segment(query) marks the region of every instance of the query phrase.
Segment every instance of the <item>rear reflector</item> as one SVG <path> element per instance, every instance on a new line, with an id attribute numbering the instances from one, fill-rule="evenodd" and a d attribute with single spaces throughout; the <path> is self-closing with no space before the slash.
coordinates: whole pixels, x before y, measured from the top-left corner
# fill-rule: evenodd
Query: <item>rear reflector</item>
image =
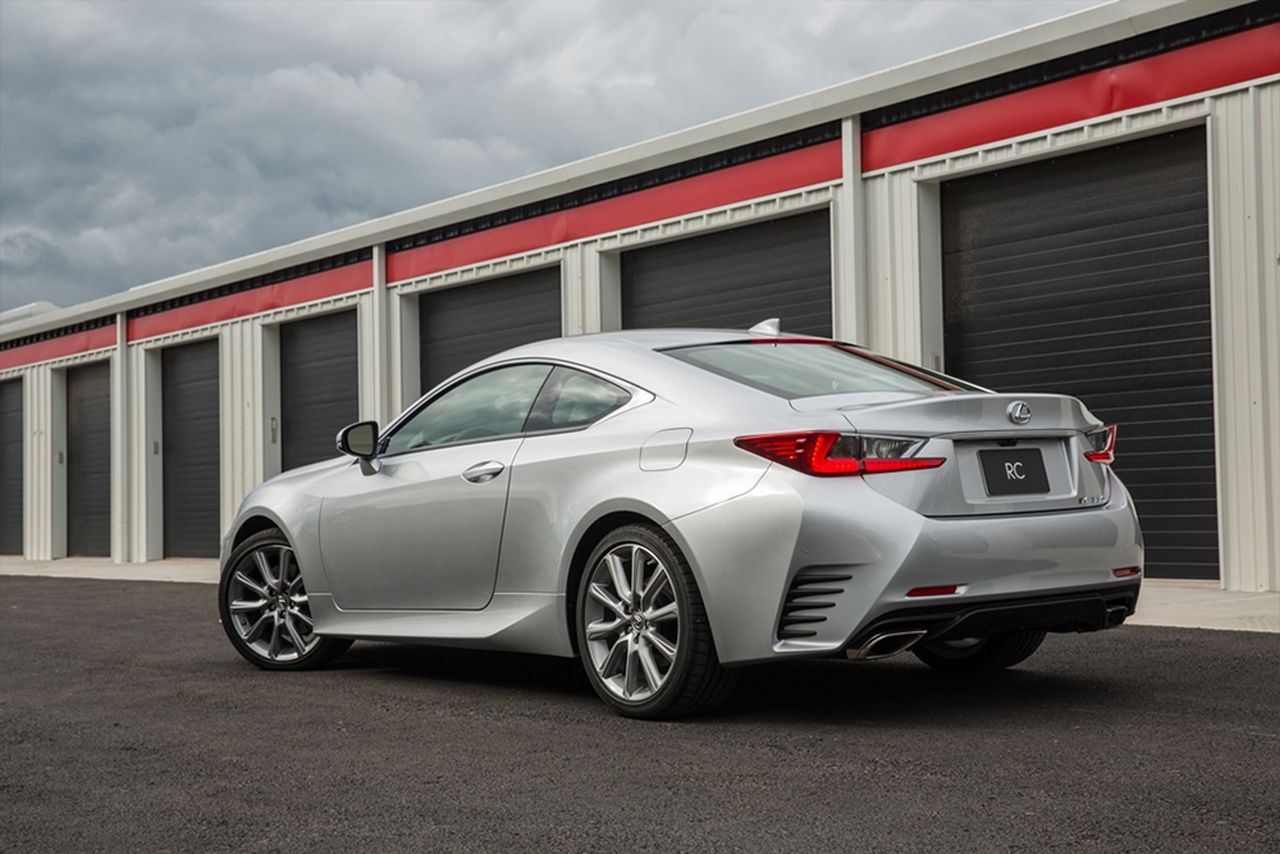
<path id="1" fill-rule="evenodd" d="M 1141 567 L 1127 567 L 1121 568 L 1113 569 L 1113 576 L 1120 578 L 1131 577 L 1139 575 L 1141 572 Z"/>
<path id="2" fill-rule="evenodd" d="M 1083 455 L 1090 461 L 1109 465 L 1114 463 L 1115 455 L 1114 451 L 1117 431 L 1116 425 L 1107 425 L 1102 428 L 1091 432 L 1086 435 L 1086 441 L 1090 449 Z"/>
<path id="3" fill-rule="evenodd" d="M 739 437 L 733 441 L 737 447 L 807 474 L 826 477 L 870 474 L 935 468 L 944 464 L 946 458 L 925 458 L 888 455 L 893 453 L 908 452 L 922 444 L 921 440 L 905 439 L 900 441 L 878 437 L 870 439 L 851 434 L 813 431 L 806 432 Z"/>
<path id="4" fill-rule="evenodd" d="M 919 587 L 910 590 L 906 595 L 910 598 L 934 596 L 951 595 L 955 594 L 958 588 L 957 585 L 949 585 L 945 586 Z"/>

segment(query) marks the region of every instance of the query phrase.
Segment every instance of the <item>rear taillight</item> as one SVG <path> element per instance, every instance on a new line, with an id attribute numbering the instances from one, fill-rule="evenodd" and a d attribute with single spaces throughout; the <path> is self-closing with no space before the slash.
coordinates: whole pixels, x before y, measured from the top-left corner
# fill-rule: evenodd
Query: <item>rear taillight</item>
<path id="1" fill-rule="evenodd" d="M 735 445 L 754 454 L 811 475 L 824 477 L 870 474 L 936 468 L 945 462 L 945 458 L 924 458 L 909 456 L 923 444 L 921 440 L 890 437 L 867 437 L 850 434 L 814 431 L 740 437 L 735 440 Z"/>
<path id="2" fill-rule="evenodd" d="M 1107 425 L 1102 428 L 1089 433 L 1085 435 L 1087 451 L 1084 455 L 1089 461 L 1111 465 L 1115 460 L 1116 425 Z"/>

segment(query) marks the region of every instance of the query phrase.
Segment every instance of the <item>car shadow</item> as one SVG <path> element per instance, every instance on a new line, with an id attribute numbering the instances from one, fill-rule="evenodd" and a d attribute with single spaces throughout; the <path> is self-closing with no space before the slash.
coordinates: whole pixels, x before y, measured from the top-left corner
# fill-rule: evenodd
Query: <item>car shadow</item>
<path id="1" fill-rule="evenodd" d="M 889 661 L 856 663 L 834 659 L 777 663 L 750 668 L 744 672 L 733 695 L 716 716 L 723 721 L 781 721 L 813 723 L 890 724 L 898 727 L 948 725 L 999 718 L 1007 722 L 1060 714 L 1064 709 L 1129 707 L 1127 682 L 1104 675 L 1036 669 L 1034 661 L 1004 672 L 962 677 L 939 674 L 908 655 Z"/>
<path id="2" fill-rule="evenodd" d="M 854 663 L 838 659 L 809 660 L 766 664 L 743 669 L 735 692 L 715 713 L 689 721 L 726 724 L 769 722 L 875 724 L 902 726 L 950 725 L 997 718 L 1006 722 L 1061 714 L 1064 709 L 1129 712 L 1132 689 L 1124 679 L 1099 673 L 1059 672 L 1030 663 L 1000 673 L 960 678 L 937 673 L 908 655 L 889 661 Z M 595 697 L 577 659 L 380 642 L 358 644 L 328 669 L 339 671 L 356 671 L 409 679 L 439 681 L 583 700 Z"/>
<path id="3" fill-rule="evenodd" d="M 437 680 L 455 683 L 590 697 L 594 695 L 577 659 L 515 653 L 507 653 L 394 642 L 362 642 L 355 645 L 326 669 L 333 671 L 356 670 L 408 678 Z"/>

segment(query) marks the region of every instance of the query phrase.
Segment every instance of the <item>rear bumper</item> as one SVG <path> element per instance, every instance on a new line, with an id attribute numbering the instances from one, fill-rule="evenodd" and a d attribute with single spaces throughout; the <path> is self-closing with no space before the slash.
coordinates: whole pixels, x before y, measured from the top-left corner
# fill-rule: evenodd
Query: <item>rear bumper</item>
<path id="1" fill-rule="evenodd" d="M 918 606 L 890 611 L 873 620 L 855 634 L 847 645 L 847 650 L 861 650 L 879 636 L 923 632 L 919 639 L 927 641 L 982 637 L 998 632 L 1024 630 L 1039 630 L 1051 632 L 1091 632 L 1117 627 L 1136 611 L 1140 582 L 1130 582 L 1045 596 L 1024 596 L 978 602 L 952 602 L 944 605 Z"/>
<path id="2" fill-rule="evenodd" d="M 871 489 L 861 478 L 813 478 L 776 465 L 745 495 L 669 522 L 666 527 L 688 556 L 705 604 L 721 662 L 732 664 L 839 653 L 902 614 L 926 623 L 929 632 L 943 631 L 951 622 L 973 633 L 1019 627 L 1061 630 L 1105 626 L 1109 601 L 1131 613 L 1141 576 L 1118 579 L 1113 569 L 1143 565 L 1143 545 L 1136 515 L 1124 486 L 1111 474 L 1107 505 L 1071 511 L 940 519 L 923 516 Z M 924 598 L 909 596 L 915 588 L 956 585 L 956 594 Z"/>

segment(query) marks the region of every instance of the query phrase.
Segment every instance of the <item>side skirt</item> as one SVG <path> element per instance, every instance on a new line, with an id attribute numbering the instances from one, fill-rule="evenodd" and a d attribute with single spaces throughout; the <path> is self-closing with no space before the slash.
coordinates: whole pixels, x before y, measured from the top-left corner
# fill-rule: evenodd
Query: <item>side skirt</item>
<path id="1" fill-rule="evenodd" d="M 344 610 L 335 605 L 331 594 L 310 595 L 310 606 L 317 633 L 326 636 L 386 640 L 414 640 L 449 646 L 530 653 L 566 657 L 574 656 L 564 618 L 565 603 L 563 594 L 524 593 L 496 593 L 485 609 L 472 611 Z"/>

